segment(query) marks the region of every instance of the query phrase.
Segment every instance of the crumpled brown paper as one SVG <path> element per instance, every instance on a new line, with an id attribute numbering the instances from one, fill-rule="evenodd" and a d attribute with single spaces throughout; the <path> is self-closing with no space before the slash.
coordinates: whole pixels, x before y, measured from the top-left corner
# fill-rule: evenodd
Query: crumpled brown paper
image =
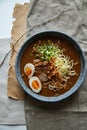
<path id="1" fill-rule="evenodd" d="M 24 99 L 25 95 L 25 93 L 23 89 L 22 89 L 18 83 L 17 78 L 16 80 L 15 69 L 15 61 L 17 53 L 19 49 L 22 45 L 23 44 L 25 39 L 26 39 L 26 36 L 24 36 L 17 42 L 18 39 L 22 36 L 25 31 L 26 33 L 26 21 L 29 10 L 29 3 L 25 3 L 24 5 L 16 4 L 14 9 L 13 18 L 17 19 L 13 22 L 12 35 L 13 42 L 11 43 L 11 47 L 12 51 L 9 65 L 10 65 L 8 73 L 8 84 L 7 93 L 8 97 L 10 97 L 16 99 Z"/>

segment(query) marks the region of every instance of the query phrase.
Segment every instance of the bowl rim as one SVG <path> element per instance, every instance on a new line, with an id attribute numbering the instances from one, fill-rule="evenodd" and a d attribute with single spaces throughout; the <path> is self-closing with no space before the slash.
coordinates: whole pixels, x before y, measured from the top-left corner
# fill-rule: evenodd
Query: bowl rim
<path id="1" fill-rule="evenodd" d="M 16 58 L 15 65 L 15 69 L 16 75 L 18 82 L 24 91 L 31 96 L 36 99 L 40 101 L 47 102 L 58 102 L 67 98 L 78 90 L 79 87 L 83 84 L 86 74 L 86 65 L 85 54 L 79 44 L 70 36 L 62 32 L 56 31 L 51 31 L 47 30 L 49 31 L 44 31 L 36 33 L 28 38 L 24 43 L 19 50 L 17 55 Z M 20 73 L 20 69 L 18 69 L 20 65 L 20 62 L 19 62 L 21 55 L 22 57 L 23 52 L 23 48 L 26 49 L 26 45 L 28 46 L 29 43 L 28 42 L 32 39 L 40 35 L 42 35 L 46 33 L 54 33 L 62 35 L 67 38 L 68 38 L 74 42 L 73 45 L 74 46 L 79 49 L 79 54 L 81 58 L 81 72 L 79 77 L 77 81 L 74 85 L 73 87 L 63 94 L 58 96 L 48 97 L 40 95 L 35 93 L 30 89 L 27 87 L 27 86 L 24 82 L 22 78 Z"/>

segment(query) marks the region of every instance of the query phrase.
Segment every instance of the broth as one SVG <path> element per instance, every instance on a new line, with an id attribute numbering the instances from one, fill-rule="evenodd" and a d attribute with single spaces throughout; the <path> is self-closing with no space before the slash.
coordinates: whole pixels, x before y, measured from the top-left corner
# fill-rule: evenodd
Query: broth
<path id="1" fill-rule="evenodd" d="M 72 76 L 69 77 L 66 84 L 66 87 L 62 87 L 63 85 L 61 87 L 61 89 L 54 90 L 50 90 L 48 87 L 48 83 L 46 82 L 49 82 L 50 81 L 51 84 L 51 81 L 52 81 L 54 77 L 53 77 L 50 79 L 48 79 L 48 81 L 45 82 L 41 81 L 42 85 L 42 89 L 39 94 L 45 96 L 57 96 L 62 94 L 69 90 L 76 82 L 80 74 L 81 67 L 80 56 L 79 56 L 77 51 L 70 43 L 65 40 L 62 40 L 55 37 L 51 38 L 53 37 L 47 37 L 49 38 L 38 39 L 30 44 L 29 45 L 23 53 L 20 63 L 20 68 L 22 77 L 24 81 L 28 88 L 29 86 L 29 80 L 27 76 L 25 75 L 24 71 L 24 67 L 27 63 L 31 63 L 34 64 L 34 60 L 39 58 L 36 58 L 36 53 L 33 53 L 33 47 L 35 46 L 39 46 L 37 45 L 41 46 L 44 44 L 48 44 L 48 41 L 51 40 L 49 41 L 55 45 L 59 45 L 58 46 L 62 51 L 63 49 L 63 53 L 65 56 L 69 56 L 70 60 L 74 62 L 72 63 L 75 63 L 75 66 L 74 64 L 72 69 L 75 71 L 76 74 Z M 38 76 L 43 73 L 47 73 L 47 69 L 46 66 L 42 67 L 37 67 L 36 65 L 35 70 L 34 76 L 40 77 Z M 51 69 L 50 72 L 51 74 Z M 47 85 L 45 84 L 47 83 Z M 40 42 L 40 45 L 39 44 Z"/>

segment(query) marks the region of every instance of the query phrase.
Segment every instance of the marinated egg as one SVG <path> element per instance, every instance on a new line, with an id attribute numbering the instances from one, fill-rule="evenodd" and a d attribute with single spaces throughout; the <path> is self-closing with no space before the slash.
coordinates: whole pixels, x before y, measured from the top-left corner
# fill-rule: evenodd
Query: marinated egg
<path id="1" fill-rule="evenodd" d="M 42 87 L 42 85 L 38 77 L 34 76 L 30 78 L 29 83 L 30 88 L 36 93 L 39 93 L 41 91 Z"/>
<path id="2" fill-rule="evenodd" d="M 25 74 L 29 77 L 27 78 L 31 78 L 33 75 L 35 71 L 35 68 L 33 64 L 29 63 L 28 63 L 24 66 L 24 70 Z"/>

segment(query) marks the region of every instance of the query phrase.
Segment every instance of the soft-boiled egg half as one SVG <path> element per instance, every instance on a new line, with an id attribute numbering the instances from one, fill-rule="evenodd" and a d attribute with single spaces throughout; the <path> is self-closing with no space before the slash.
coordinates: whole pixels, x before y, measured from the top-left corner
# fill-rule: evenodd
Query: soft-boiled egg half
<path id="1" fill-rule="evenodd" d="M 24 66 L 24 70 L 25 74 L 29 77 L 27 78 L 31 78 L 33 75 L 35 71 L 35 68 L 33 64 L 32 63 L 28 63 Z"/>
<path id="2" fill-rule="evenodd" d="M 39 93 L 42 89 L 42 85 L 38 77 L 34 76 L 30 78 L 29 83 L 30 88 L 36 93 Z"/>

